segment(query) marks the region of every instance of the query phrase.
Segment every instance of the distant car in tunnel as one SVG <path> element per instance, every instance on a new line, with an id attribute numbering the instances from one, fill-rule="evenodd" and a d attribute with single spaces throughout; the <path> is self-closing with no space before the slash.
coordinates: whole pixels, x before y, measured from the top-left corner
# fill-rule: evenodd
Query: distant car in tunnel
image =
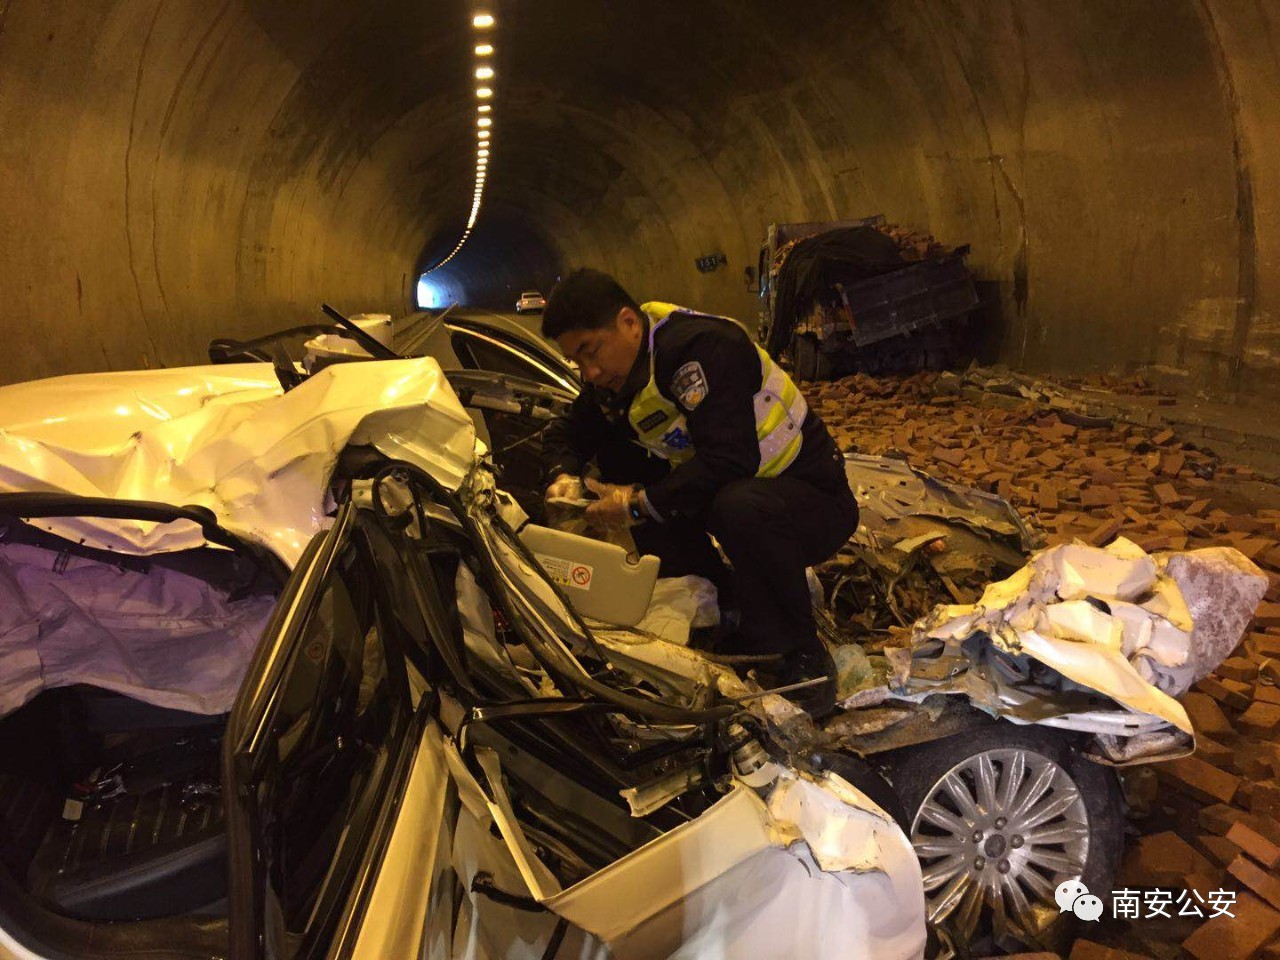
<path id="1" fill-rule="evenodd" d="M 546 301 L 542 294 L 536 290 L 530 290 L 522 293 L 516 304 L 515 310 L 517 314 L 521 314 L 529 312 L 540 312 L 546 307 Z"/>
<path id="2" fill-rule="evenodd" d="M 0 600 L 0 800 L 0 957 L 27 960 L 89 954 L 256 957 L 669 956 L 693 945 L 726 956 L 921 958 L 926 938 L 920 867 L 902 828 L 871 797 L 884 788 L 862 764 L 791 761 L 770 734 L 763 700 L 731 671 L 683 648 L 637 634 L 621 639 L 590 631 L 517 538 L 521 512 L 496 486 L 495 468 L 460 400 L 543 423 L 557 412 L 546 388 L 472 370 L 447 375 L 432 358 L 331 364 L 285 389 L 281 368 L 260 363 L 74 376 L 0 388 Z"/>

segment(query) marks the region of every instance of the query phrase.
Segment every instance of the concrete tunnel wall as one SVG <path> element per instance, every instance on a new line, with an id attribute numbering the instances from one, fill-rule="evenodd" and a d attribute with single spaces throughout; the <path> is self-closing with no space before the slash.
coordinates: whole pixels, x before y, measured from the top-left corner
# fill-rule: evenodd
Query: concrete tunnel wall
<path id="1" fill-rule="evenodd" d="M 972 243 L 971 265 L 990 294 L 992 335 L 1002 359 L 1029 370 L 1074 371 L 1157 364 L 1191 388 L 1248 401 L 1280 398 L 1280 109 L 1280 5 L 1274 0 L 983 0 L 812 0 L 789 6 L 756 0 L 619 4 L 550 0 L 488 5 L 499 16 L 494 146 L 484 210 L 464 251 L 434 276 L 479 305 L 504 306 L 525 285 L 543 285 L 569 265 L 594 264 L 613 271 L 636 293 L 752 318 L 757 305 L 743 278 L 769 222 L 881 214 L 952 243 Z M 468 210 L 472 171 L 471 8 L 461 3 L 229 0 L 207 5 L 163 0 L 0 0 L 0 331 L 0 382 L 75 371 L 199 362 L 211 336 L 248 336 L 315 318 L 321 299 L 348 310 L 409 311 L 418 273 L 453 248 Z M 694 258 L 724 252 L 727 266 L 701 275 Z"/>

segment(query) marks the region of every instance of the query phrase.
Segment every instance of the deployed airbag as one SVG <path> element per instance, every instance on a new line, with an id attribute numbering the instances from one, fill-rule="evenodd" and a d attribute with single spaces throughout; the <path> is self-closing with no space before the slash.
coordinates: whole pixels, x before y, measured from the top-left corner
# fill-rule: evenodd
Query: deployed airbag
<path id="1" fill-rule="evenodd" d="M 0 716 L 9 714 L 45 689 L 82 683 L 118 692 L 158 706 L 203 714 L 220 714 L 229 710 L 275 602 L 274 596 L 257 595 L 234 601 L 222 590 L 191 575 L 155 564 L 143 572 L 19 543 L 0 543 Z"/>

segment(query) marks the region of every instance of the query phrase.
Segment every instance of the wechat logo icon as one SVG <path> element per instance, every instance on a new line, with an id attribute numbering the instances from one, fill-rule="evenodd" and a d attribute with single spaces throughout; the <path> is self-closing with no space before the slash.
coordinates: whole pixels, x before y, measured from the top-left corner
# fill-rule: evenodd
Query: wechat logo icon
<path id="1" fill-rule="evenodd" d="M 1056 889 L 1055 898 L 1061 912 L 1073 913 L 1079 918 L 1085 921 L 1098 921 L 1103 911 L 1103 904 L 1100 898 L 1089 893 L 1087 887 L 1078 879 L 1072 879 L 1062 882 Z"/>

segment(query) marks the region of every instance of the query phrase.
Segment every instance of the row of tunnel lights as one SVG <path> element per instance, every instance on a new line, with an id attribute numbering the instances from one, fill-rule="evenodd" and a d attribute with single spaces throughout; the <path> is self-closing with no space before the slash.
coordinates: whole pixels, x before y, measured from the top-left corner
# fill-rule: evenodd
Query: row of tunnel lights
<path id="1" fill-rule="evenodd" d="M 464 230 L 453 250 L 428 273 L 440 268 L 453 259 L 468 239 L 480 212 L 487 174 L 492 128 L 492 106 L 493 90 L 490 84 L 496 75 L 493 67 L 489 65 L 494 53 L 493 44 L 486 42 L 476 43 L 474 50 L 476 65 L 474 73 L 477 84 L 475 92 L 477 100 L 477 140 L 475 181 L 472 207 Z M 496 25 L 496 20 L 491 14 L 481 13 L 473 16 L 472 25 L 480 38 Z"/>

